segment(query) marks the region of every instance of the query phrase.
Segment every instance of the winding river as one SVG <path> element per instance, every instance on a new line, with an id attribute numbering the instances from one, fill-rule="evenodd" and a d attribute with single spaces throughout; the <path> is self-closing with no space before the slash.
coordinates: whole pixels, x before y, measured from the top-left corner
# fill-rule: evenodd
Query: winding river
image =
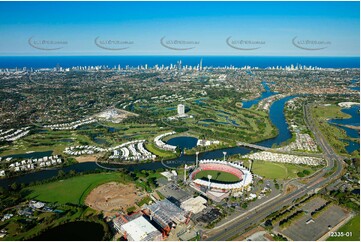
<path id="1" fill-rule="evenodd" d="M 57 176 L 59 170 L 63 170 L 64 172 L 68 172 L 73 169 L 77 172 L 83 172 L 92 171 L 98 169 L 102 169 L 93 162 L 87 162 L 85 163 L 78 163 L 62 168 L 51 170 L 45 170 L 24 175 L 0 180 L 0 186 L 8 186 L 15 182 L 19 184 L 22 183 L 27 183 L 39 181 Z M 278 145 L 292 137 L 292 135 L 288 128 L 288 127 L 283 110 L 286 102 L 295 97 L 293 96 L 289 96 L 278 100 L 273 103 L 270 108 L 270 118 L 273 124 L 279 131 L 277 136 L 273 138 L 256 143 L 262 146 L 270 147 L 274 144 Z M 130 171 L 139 170 L 154 170 L 166 167 L 178 167 L 183 164 L 192 164 L 195 160 L 195 155 L 183 155 L 175 159 L 159 162 L 144 163 L 142 164 L 123 165 L 111 166 L 114 167 L 124 168 Z M 227 152 L 227 155 L 232 155 L 237 154 L 244 155 L 250 153 L 253 149 L 242 147 L 235 146 L 237 147 L 225 148 L 223 149 L 210 151 L 199 154 L 199 159 L 212 159 L 223 158 L 223 152 Z"/>
<path id="2" fill-rule="evenodd" d="M 261 96 L 252 100 L 243 101 L 242 103 L 242 107 L 245 108 L 250 108 L 254 105 L 259 103 L 262 100 L 269 97 L 274 95 L 278 93 L 274 92 L 272 92 L 269 87 L 265 81 L 263 81 L 262 84 L 263 88 L 264 86 L 265 91 L 261 93 Z"/>

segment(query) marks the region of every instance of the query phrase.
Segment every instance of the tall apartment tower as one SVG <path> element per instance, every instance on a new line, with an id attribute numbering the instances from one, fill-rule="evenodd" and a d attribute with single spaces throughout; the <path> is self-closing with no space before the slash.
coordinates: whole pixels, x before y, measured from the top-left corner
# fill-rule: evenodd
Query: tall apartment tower
<path id="1" fill-rule="evenodd" d="M 185 106 L 183 104 L 179 104 L 177 107 L 177 111 L 179 116 L 181 116 L 185 114 Z"/>

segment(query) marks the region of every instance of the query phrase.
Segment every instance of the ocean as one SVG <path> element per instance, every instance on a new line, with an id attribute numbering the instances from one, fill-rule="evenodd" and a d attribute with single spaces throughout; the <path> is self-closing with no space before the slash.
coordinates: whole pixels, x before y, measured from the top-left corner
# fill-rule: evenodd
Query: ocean
<path id="1" fill-rule="evenodd" d="M 242 67 L 247 66 L 263 68 L 269 67 L 297 65 L 314 66 L 325 68 L 360 68 L 360 57 L 290 57 L 250 56 L 0 56 L 0 68 L 21 68 L 25 67 L 30 68 L 52 68 L 58 65 L 64 68 L 75 66 L 107 66 L 110 68 L 120 65 L 122 67 L 128 66 L 135 67 L 146 64 L 150 67 L 157 65 L 169 66 L 171 64 L 175 65 L 180 59 L 183 65 L 197 66 L 202 58 L 203 66 L 214 67 L 222 67 L 227 66 Z"/>

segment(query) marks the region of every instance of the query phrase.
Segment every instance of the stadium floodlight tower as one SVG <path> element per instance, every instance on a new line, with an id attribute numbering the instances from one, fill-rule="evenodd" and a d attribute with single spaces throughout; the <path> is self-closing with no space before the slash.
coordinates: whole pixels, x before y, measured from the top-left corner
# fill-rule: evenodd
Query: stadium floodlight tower
<path id="1" fill-rule="evenodd" d="M 210 188 L 211 182 L 212 176 L 213 175 L 207 175 L 208 180 L 209 182 L 208 187 L 208 191 Z"/>
<path id="2" fill-rule="evenodd" d="M 184 170 L 184 181 L 183 181 L 185 185 L 186 181 L 186 174 L 187 166 L 185 163 Z"/>
<path id="3" fill-rule="evenodd" d="M 252 167 L 253 161 L 251 158 L 249 161 L 250 165 L 249 166 L 249 171 L 251 171 Z"/>
<path id="4" fill-rule="evenodd" d="M 197 150 L 196 155 L 196 169 L 199 165 L 199 162 L 198 157 L 199 153 Z"/>
<path id="5" fill-rule="evenodd" d="M 227 152 L 223 152 L 224 158 L 224 162 L 226 160 L 226 156 Z"/>

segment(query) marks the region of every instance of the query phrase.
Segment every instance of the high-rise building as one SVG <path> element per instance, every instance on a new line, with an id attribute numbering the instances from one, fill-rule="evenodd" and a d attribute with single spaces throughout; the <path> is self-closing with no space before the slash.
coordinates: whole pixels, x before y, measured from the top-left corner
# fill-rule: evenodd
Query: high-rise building
<path id="1" fill-rule="evenodd" d="M 185 106 L 183 104 L 179 104 L 177 107 L 178 116 L 179 114 L 181 116 L 185 114 Z"/>
<path id="2" fill-rule="evenodd" d="M 199 70 L 202 70 L 202 59 L 201 57 L 199 68 Z"/>
<path id="3" fill-rule="evenodd" d="M 180 70 L 182 69 L 182 62 L 180 59 L 177 63 L 178 67 L 177 66 L 178 70 Z"/>

